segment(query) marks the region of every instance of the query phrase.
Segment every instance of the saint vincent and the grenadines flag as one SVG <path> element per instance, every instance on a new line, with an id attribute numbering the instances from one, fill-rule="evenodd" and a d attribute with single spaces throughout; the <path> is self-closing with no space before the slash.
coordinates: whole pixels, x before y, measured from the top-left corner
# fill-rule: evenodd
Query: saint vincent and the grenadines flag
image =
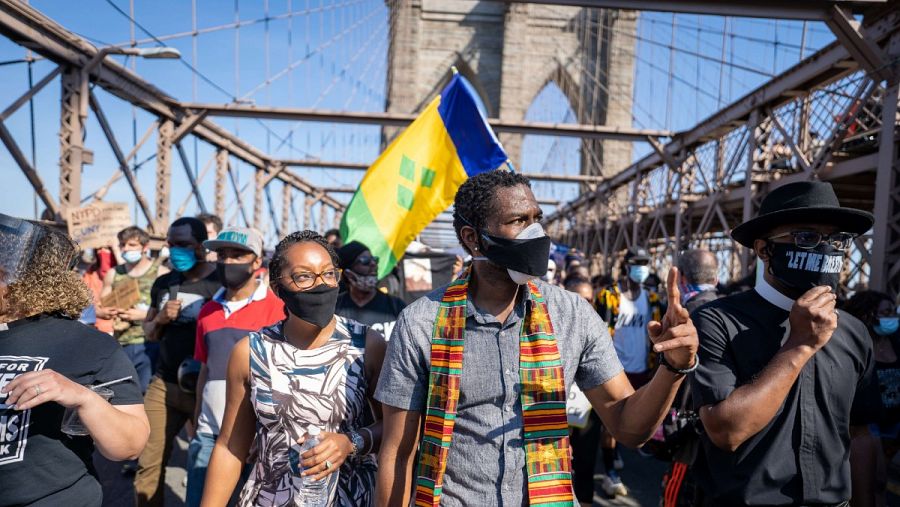
<path id="1" fill-rule="evenodd" d="M 507 161 L 508 157 L 479 110 L 471 86 L 461 75 L 455 73 L 448 85 L 425 109 L 386 149 L 369 168 L 343 215 L 340 232 L 345 242 L 358 241 L 366 245 L 379 260 L 378 278 L 386 276 L 402 257 L 407 247 L 418 234 L 453 202 L 457 189 L 468 177 L 498 168 Z"/>

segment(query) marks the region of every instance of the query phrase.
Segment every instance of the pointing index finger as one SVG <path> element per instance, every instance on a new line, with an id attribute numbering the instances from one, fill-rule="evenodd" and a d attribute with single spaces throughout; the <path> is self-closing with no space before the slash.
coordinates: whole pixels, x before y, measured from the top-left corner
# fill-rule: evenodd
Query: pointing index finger
<path id="1" fill-rule="evenodd" d="M 667 289 L 669 310 L 681 311 L 680 295 L 681 296 L 678 286 L 678 274 L 679 276 L 678 268 L 673 266 L 669 269 L 667 280 Z"/>

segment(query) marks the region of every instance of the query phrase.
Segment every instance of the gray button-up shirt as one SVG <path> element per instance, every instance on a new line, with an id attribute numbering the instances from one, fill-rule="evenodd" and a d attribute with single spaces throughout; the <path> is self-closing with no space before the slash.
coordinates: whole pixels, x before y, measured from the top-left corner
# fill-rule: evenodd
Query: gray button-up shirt
<path id="1" fill-rule="evenodd" d="M 527 502 L 527 479 L 523 441 L 523 421 L 520 398 L 519 335 L 525 307 L 522 297 L 504 324 L 468 301 L 460 395 L 455 426 L 446 469 L 441 504 L 445 506 L 519 506 Z M 604 383 L 622 371 L 606 325 L 589 304 L 576 294 L 539 282 L 539 287 L 546 301 L 563 365 L 567 390 L 575 381 L 583 391 Z M 382 403 L 395 407 L 424 413 L 426 409 L 432 333 L 444 287 L 411 304 L 401 313 L 388 344 L 387 354 L 375 396 Z"/>

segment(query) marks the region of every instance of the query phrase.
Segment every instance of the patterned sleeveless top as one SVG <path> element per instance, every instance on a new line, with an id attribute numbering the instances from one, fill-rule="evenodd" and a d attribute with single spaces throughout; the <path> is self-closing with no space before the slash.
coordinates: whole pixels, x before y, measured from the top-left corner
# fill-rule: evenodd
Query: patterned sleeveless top
<path id="1" fill-rule="evenodd" d="M 239 506 L 275 506 L 292 505 L 302 489 L 298 439 L 306 434 L 306 428 L 311 425 L 319 426 L 323 431 L 344 433 L 371 424 L 373 419 L 366 395 L 369 379 L 365 378 L 364 359 L 366 327 L 337 315 L 337 326 L 330 340 L 314 350 L 301 350 L 288 343 L 284 337 L 282 322 L 250 334 L 250 400 L 257 418 L 257 429 L 252 453 L 256 458 L 252 473 L 241 493 Z M 346 459 L 339 472 L 329 475 L 330 506 L 364 507 L 373 505 L 376 467 L 374 455 Z"/>

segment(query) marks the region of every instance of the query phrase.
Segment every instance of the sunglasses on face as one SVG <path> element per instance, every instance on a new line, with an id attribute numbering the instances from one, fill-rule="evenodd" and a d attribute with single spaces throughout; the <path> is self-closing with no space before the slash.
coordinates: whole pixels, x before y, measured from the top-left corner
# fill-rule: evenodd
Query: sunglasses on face
<path id="1" fill-rule="evenodd" d="M 379 259 L 377 256 L 365 255 L 360 255 L 353 264 L 357 264 L 367 266 L 378 263 Z"/>
<path id="2" fill-rule="evenodd" d="M 786 237 L 791 237 L 795 246 L 802 249 L 811 250 L 823 243 L 829 244 L 838 250 L 845 251 L 849 249 L 857 235 L 850 233 L 842 232 L 838 232 L 831 234 L 824 234 L 814 231 L 792 231 L 769 237 L 770 240 Z"/>

